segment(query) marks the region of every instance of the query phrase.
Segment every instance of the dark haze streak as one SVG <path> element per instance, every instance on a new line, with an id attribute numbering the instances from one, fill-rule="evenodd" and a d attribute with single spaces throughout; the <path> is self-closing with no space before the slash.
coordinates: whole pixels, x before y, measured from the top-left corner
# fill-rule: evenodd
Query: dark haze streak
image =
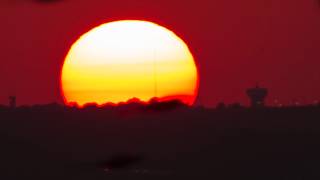
<path id="1" fill-rule="evenodd" d="M 54 3 L 61 2 L 64 0 L 33 0 L 33 2 L 40 3 L 44 3 L 42 4 L 49 3 Z"/>

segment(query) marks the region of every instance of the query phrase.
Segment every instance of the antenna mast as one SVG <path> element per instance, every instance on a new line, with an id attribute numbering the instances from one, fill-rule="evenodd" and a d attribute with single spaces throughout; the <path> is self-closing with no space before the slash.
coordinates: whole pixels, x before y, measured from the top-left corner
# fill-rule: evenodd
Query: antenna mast
<path id="1" fill-rule="evenodd" d="M 154 78 L 154 97 L 157 97 L 157 85 L 158 87 L 157 82 L 157 61 L 156 63 L 157 59 L 156 56 L 157 58 L 156 48 L 154 48 L 153 57 L 154 55 L 153 60 L 153 70 L 154 74 L 153 72 Z"/>

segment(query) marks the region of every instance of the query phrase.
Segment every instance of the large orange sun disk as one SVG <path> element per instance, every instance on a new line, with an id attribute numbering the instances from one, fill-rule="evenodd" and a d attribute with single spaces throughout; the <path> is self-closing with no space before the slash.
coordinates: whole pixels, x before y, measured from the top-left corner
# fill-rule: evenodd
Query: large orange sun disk
<path id="1" fill-rule="evenodd" d="M 133 98 L 137 98 L 142 101 L 146 102 L 155 97 L 162 101 L 172 100 L 177 99 L 189 105 L 193 104 L 196 98 L 198 89 L 198 74 L 196 65 L 193 57 L 185 42 L 170 30 L 151 22 L 134 20 L 122 20 L 103 24 L 91 30 L 80 37 L 71 47 L 65 59 L 61 74 L 61 87 L 66 105 L 76 103 L 81 106 L 90 103 L 96 103 L 100 105 L 107 103 L 116 103 L 125 102 Z"/>

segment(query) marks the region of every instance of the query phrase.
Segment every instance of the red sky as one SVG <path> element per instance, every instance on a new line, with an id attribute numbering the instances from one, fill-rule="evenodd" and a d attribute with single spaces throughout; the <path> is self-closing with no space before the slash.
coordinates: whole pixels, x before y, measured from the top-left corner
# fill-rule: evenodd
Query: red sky
<path id="1" fill-rule="evenodd" d="M 142 19 L 156 22 L 174 31 L 187 42 L 197 61 L 200 72 L 200 91 L 198 103 L 208 106 L 214 106 L 221 101 L 228 103 L 236 102 L 247 103 L 247 99 L 244 93 L 246 88 L 253 86 L 258 82 L 263 86 L 269 88 L 270 94 L 267 101 L 271 103 L 276 99 L 285 104 L 290 103 L 295 100 L 305 103 L 311 103 L 315 100 L 320 100 L 320 6 L 318 0 L 231 0 L 227 1 L 219 0 L 190 0 L 186 1 L 176 0 L 141 0 L 137 1 L 121 0 L 114 1 L 100 0 L 67 0 L 54 3 L 35 3 L 31 0 L 0 0 L 0 20 L 1 24 L 0 33 L 0 104 L 6 104 L 8 95 L 13 94 L 17 96 L 18 104 L 28 104 L 62 102 L 59 84 L 59 75 L 65 54 L 72 43 L 83 33 L 89 30 L 96 25 L 114 20 L 129 19 Z"/>

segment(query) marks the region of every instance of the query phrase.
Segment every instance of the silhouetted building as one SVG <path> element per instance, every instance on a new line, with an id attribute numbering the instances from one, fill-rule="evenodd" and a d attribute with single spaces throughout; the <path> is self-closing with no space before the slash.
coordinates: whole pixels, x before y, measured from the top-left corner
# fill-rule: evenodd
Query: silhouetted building
<path id="1" fill-rule="evenodd" d="M 9 96 L 9 107 L 11 108 L 15 108 L 16 106 L 16 97 L 14 96 Z"/>
<path id="2" fill-rule="evenodd" d="M 222 102 L 220 102 L 220 104 L 219 102 L 216 108 L 216 109 L 221 110 L 226 109 L 226 105 Z"/>
<path id="3" fill-rule="evenodd" d="M 242 108 L 241 104 L 236 102 L 237 103 L 233 103 L 229 105 L 229 108 L 235 109 L 239 109 Z"/>
<path id="4" fill-rule="evenodd" d="M 249 97 L 251 101 L 251 107 L 263 107 L 265 104 L 265 98 L 266 98 L 268 94 L 268 90 L 266 88 L 262 88 L 257 85 L 255 88 L 246 89 L 248 90 L 246 92 Z"/>

